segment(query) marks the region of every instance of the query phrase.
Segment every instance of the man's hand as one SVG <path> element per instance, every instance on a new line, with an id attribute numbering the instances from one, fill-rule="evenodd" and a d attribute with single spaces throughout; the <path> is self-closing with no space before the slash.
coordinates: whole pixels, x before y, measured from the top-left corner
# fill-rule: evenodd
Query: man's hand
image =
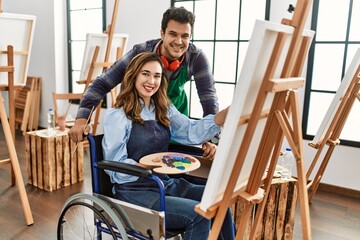
<path id="1" fill-rule="evenodd" d="M 206 142 L 202 144 L 202 148 L 204 152 L 203 156 L 204 158 L 205 159 L 209 160 L 213 160 L 214 157 L 217 149 L 217 146 L 216 145 L 209 142 Z"/>
<path id="2" fill-rule="evenodd" d="M 86 126 L 85 130 L 84 128 L 86 124 L 87 120 L 88 119 L 82 118 L 78 118 L 80 119 L 76 119 L 74 125 L 70 130 L 68 133 L 73 142 L 80 142 L 84 140 L 84 135 L 87 136 L 90 130 L 90 126 Z"/>

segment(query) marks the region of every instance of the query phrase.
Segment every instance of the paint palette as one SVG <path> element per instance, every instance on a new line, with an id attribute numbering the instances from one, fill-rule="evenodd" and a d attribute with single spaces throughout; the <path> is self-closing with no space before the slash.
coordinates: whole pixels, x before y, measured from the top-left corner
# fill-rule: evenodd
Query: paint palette
<path id="1" fill-rule="evenodd" d="M 141 158 L 139 162 L 144 165 L 151 167 L 153 167 L 153 171 L 158 173 L 169 174 L 176 174 L 189 172 L 198 169 L 201 165 L 199 161 L 194 157 L 190 155 L 180 153 L 172 152 L 162 152 L 148 155 Z"/>

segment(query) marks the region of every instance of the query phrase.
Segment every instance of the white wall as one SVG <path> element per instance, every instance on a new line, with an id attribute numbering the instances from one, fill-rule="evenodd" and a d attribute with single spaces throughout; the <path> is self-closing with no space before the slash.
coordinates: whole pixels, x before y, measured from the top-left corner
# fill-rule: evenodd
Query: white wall
<path id="1" fill-rule="evenodd" d="M 43 87 L 40 117 L 40 126 L 46 126 L 46 116 L 47 110 L 52 104 L 51 91 L 66 91 L 67 87 L 67 76 L 66 61 L 67 57 L 64 7 L 65 1 L 61 0 L 50 1 L 48 0 L 34 0 L 30 1 L 16 0 L 7 0 L 3 1 L 3 12 L 9 12 L 37 15 L 37 25 L 35 31 L 33 47 L 29 68 L 29 75 L 36 76 L 41 76 L 43 79 Z M 158 0 L 147 1 L 139 0 L 121 0 L 115 28 L 115 32 L 120 33 L 129 33 L 129 39 L 128 50 L 136 43 L 144 42 L 146 40 L 159 37 L 160 25 L 162 14 L 170 5 L 170 1 Z M 353 189 L 360 190 L 360 178 L 356 177 L 360 168 L 360 161 L 357 156 L 360 156 L 360 149 L 341 146 L 337 145 L 321 182 L 333 185 Z M 291 18 L 291 14 L 287 13 L 287 8 L 290 3 L 295 4 L 295 0 L 290 1 L 286 0 L 272 1 L 271 20 L 278 21 L 284 17 Z M 307 145 L 309 141 L 303 141 L 304 149 L 306 170 L 310 164 L 316 152 L 315 150 Z M 113 0 L 107 0 L 107 22 L 111 23 L 112 11 L 114 3 Z M 303 89 L 299 93 L 301 103 L 303 100 Z M 302 110 L 303 105 L 299 106 Z"/>
<path id="2" fill-rule="evenodd" d="M 39 125 L 44 126 L 47 109 L 51 106 L 52 101 L 51 92 L 55 90 L 55 49 L 54 40 L 55 36 L 54 17 L 54 7 L 55 1 L 41 0 L 24 1 L 20 0 L 10 0 L 12 1 L 5 0 L 2 7 L 4 12 L 23 14 L 34 15 L 37 17 L 36 25 L 34 35 L 32 50 L 30 58 L 28 74 L 30 76 L 38 76 L 42 77 L 42 89 L 40 117 Z"/>

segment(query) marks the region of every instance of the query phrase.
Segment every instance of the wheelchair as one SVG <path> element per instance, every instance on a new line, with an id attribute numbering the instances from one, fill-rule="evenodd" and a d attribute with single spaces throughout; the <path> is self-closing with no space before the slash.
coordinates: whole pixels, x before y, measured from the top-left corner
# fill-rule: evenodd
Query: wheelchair
<path id="1" fill-rule="evenodd" d="M 78 193 L 70 197 L 64 204 L 59 217 L 57 228 L 57 240 L 76 239 L 141 239 L 180 239 L 184 229 L 168 229 L 165 225 L 165 193 L 162 181 L 157 176 L 153 175 L 151 170 L 143 168 L 139 166 L 116 162 L 103 160 L 102 147 L 103 134 L 94 136 L 89 133 L 88 138 L 90 149 L 91 170 L 93 194 Z M 132 175 L 151 179 L 158 185 L 160 197 L 160 211 L 156 211 L 112 198 L 112 185 L 109 177 L 103 170 L 110 170 Z M 202 155 L 202 150 L 196 147 L 170 144 L 169 151 L 175 151 L 199 156 Z"/>

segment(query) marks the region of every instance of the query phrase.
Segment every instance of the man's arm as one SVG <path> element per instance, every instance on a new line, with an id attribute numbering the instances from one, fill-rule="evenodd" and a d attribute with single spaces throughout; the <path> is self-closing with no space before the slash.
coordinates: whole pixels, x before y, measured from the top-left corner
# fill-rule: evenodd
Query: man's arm
<path id="1" fill-rule="evenodd" d="M 84 129 L 86 121 L 90 114 L 92 108 L 97 106 L 104 97 L 116 86 L 121 82 L 124 76 L 126 68 L 128 64 L 131 60 L 135 54 L 133 49 L 131 50 L 116 62 L 107 70 L 102 74 L 96 78 L 96 79 L 88 88 L 84 94 L 80 102 L 79 107 L 74 125 L 70 130 L 69 134 L 72 140 L 76 142 L 83 141 L 84 137 L 83 134 L 87 135 L 89 131 Z"/>

